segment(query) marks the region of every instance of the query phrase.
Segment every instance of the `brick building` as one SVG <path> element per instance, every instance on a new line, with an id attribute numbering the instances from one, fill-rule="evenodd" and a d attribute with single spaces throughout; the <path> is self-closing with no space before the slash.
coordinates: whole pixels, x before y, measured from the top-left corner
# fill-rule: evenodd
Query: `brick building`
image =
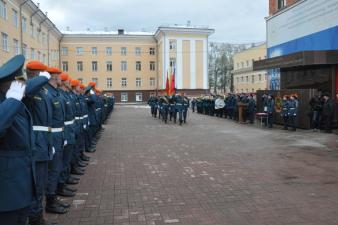
<path id="1" fill-rule="evenodd" d="M 276 13 L 282 9 L 295 3 L 300 0 L 269 0 L 269 15 L 271 16 Z"/>

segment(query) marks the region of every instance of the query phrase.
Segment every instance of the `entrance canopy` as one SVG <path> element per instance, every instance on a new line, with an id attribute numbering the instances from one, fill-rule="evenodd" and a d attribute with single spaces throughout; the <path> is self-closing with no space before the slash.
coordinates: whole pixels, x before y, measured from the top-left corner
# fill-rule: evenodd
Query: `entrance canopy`
<path id="1" fill-rule="evenodd" d="M 304 51 L 295 53 L 288 55 L 277 57 L 267 59 L 253 62 L 253 68 L 255 71 L 280 68 L 280 69 L 298 67 L 306 66 L 323 65 L 338 65 L 338 50 L 334 50 L 330 51 Z"/>

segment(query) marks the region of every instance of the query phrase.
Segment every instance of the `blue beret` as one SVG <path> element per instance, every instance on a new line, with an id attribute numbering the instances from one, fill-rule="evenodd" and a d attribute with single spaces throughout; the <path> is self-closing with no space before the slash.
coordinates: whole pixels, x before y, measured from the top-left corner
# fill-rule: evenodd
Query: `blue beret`
<path id="1" fill-rule="evenodd" d="M 22 55 L 16 55 L 8 61 L 2 66 L 0 68 L 0 82 L 8 81 L 13 80 L 17 77 L 21 77 L 23 74 L 22 69 L 24 65 L 25 61 L 25 57 Z"/>

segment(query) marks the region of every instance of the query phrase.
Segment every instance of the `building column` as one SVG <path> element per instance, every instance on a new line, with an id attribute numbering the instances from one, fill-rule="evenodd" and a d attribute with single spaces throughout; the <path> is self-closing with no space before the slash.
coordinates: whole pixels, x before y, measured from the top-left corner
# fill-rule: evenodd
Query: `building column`
<path id="1" fill-rule="evenodd" d="M 182 39 L 178 38 L 180 39 L 175 40 L 177 41 L 177 45 L 176 52 L 177 50 L 176 65 L 176 75 L 177 83 L 176 88 L 179 89 L 183 89 L 183 46 Z"/>
<path id="2" fill-rule="evenodd" d="M 203 89 L 207 89 L 209 88 L 208 79 L 208 40 L 207 38 L 203 40 Z"/>
<path id="3" fill-rule="evenodd" d="M 190 88 L 192 89 L 196 89 L 196 41 L 193 39 L 191 39 L 190 42 Z"/>

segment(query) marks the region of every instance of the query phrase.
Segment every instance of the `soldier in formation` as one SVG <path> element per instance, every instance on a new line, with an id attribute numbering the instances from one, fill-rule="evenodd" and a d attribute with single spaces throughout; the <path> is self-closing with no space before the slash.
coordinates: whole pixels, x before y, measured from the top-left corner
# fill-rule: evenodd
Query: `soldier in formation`
<path id="1" fill-rule="evenodd" d="M 57 196 L 70 197 L 75 195 L 76 189 L 68 186 L 79 183 L 80 178 L 74 175 L 84 175 L 84 169 L 90 159 L 84 152 L 94 152 L 96 143 L 103 129 L 102 125 L 113 109 L 115 100 L 113 96 L 103 95 L 95 87 L 95 83 L 90 83 L 87 88 L 77 80 L 73 80 L 66 74 L 57 68 L 50 68 L 38 61 L 27 62 L 26 73 L 22 72 L 26 60 L 23 55 L 17 55 L 0 67 L 0 128 L 0 166 L 7 165 L 0 175 L 0 223 L 6 225 L 48 225 L 57 224 L 45 220 L 43 216 L 44 206 L 46 212 L 61 214 L 65 213 L 70 209 L 70 204 L 61 201 Z"/>
<path id="2" fill-rule="evenodd" d="M 168 122 L 168 118 L 169 116 L 169 121 L 173 121 L 175 124 L 177 120 L 177 116 L 178 114 L 178 119 L 179 125 L 181 125 L 186 122 L 188 112 L 189 104 L 189 99 L 188 99 L 183 93 L 170 96 L 165 96 L 167 95 L 155 97 L 153 96 L 149 98 L 148 104 L 151 110 L 151 114 L 155 119 L 157 114 L 159 119 L 166 123 Z"/>

